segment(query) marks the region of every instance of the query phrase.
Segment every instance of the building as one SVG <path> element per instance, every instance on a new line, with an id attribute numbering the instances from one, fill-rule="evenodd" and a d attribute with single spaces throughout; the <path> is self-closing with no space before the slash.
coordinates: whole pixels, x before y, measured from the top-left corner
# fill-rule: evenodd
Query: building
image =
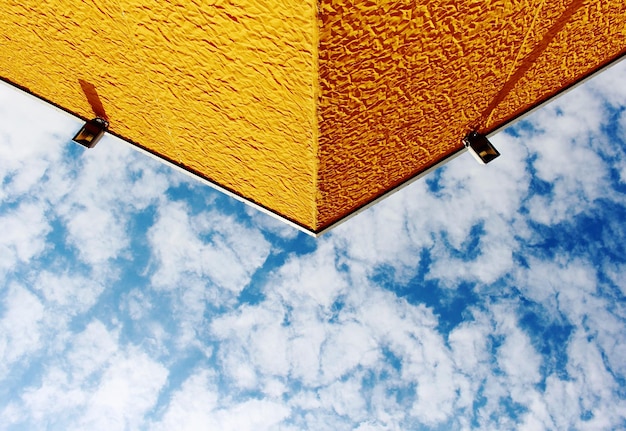
<path id="1" fill-rule="evenodd" d="M 471 132 L 490 134 L 587 77 L 623 57 L 626 52 L 626 0 L 236 0 L 110 1 L 60 0 L 54 3 L 37 0 L 9 1 L 0 18 L 0 78 L 85 120 L 98 116 L 109 121 L 109 132 L 245 201 L 262 208 L 312 234 L 321 233 L 380 198 L 450 159 L 464 149 L 462 139 Z"/>

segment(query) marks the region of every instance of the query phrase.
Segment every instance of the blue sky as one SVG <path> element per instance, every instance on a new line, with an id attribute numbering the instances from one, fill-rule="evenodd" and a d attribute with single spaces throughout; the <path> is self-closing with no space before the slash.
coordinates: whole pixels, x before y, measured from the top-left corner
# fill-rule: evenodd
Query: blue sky
<path id="1" fill-rule="evenodd" d="M 89 151 L 69 141 L 81 122 L 1 83 L 0 94 L 0 430 L 319 430 L 582 429 L 626 430 L 626 64 L 622 62 L 491 139 L 503 155 L 488 166 L 481 166 L 467 153 L 316 240 L 155 161 L 109 135 Z"/>

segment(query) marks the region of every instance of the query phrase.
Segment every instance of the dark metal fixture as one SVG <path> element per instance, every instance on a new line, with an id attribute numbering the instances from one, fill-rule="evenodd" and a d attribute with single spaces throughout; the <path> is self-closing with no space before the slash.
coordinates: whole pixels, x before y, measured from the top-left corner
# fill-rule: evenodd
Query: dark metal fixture
<path id="1" fill-rule="evenodd" d="M 102 137 L 109 127 L 109 122 L 99 116 L 86 123 L 72 139 L 75 142 L 89 148 L 93 148 Z"/>
<path id="2" fill-rule="evenodd" d="M 482 164 L 486 164 L 501 155 L 485 136 L 474 131 L 468 134 L 463 140 L 464 145 L 477 160 Z"/>

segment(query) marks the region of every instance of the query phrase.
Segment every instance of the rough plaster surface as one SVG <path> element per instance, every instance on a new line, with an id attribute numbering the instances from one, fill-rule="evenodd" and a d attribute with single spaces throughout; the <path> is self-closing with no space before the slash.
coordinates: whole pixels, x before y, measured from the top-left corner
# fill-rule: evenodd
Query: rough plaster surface
<path id="1" fill-rule="evenodd" d="M 490 131 L 564 88 L 626 48 L 626 1 L 537 0 L 511 1 L 498 0 L 356 1 L 322 1 L 320 41 L 319 178 L 318 222 L 322 225 L 329 224 L 429 167 L 436 161 L 462 148 L 461 139 L 470 130 Z"/>
<path id="2" fill-rule="evenodd" d="M 109 119 L 112 131 L 242 196 L 306 226 L 314 226 L 316 156 L 315 127 L 316 8 L 313 4 L 300 0 L 179 1 L 129 0 L 60 0 L 56 1 L 26 0 L 9 0 L 0 15 L 0 76 L 85 118 L 94 114 L 78 80 L 94 85 Z"/>
<path id="3" fill-rule="evenodd" d="M 126 0 L 78 1 L 9 0 L 0 17 L 0 77 L 85 118 L 94 114 L 84 82 L 93 86 L 115 133 L 308 229 L 318 232 L 462 148 L 461 139 L 469 130 L 491 131 L 621 55 L 626 51 L 626 0 L 321 0 L 292 0 L 184 1 L 166 2 Z"/>

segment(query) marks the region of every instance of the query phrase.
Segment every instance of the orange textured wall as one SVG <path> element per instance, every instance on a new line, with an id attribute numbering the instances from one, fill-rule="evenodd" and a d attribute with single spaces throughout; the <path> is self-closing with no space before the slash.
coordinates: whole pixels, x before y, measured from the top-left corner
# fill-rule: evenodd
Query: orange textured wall
<path id="1" fill-rule="evenodd" d="M 571 84 L 626 49 L 626 1 L 536 0 L 517 1 L 507 0 L 460 1 L 456 0 L 327 0 L 322 2 L 320 40 L 320 93 L 319 124 L 318 229 L 327 226 L 432 165 L 433 160 L 439 160 L 462 148 L 461 138 L 472 129 L 488 132 Z"/>

